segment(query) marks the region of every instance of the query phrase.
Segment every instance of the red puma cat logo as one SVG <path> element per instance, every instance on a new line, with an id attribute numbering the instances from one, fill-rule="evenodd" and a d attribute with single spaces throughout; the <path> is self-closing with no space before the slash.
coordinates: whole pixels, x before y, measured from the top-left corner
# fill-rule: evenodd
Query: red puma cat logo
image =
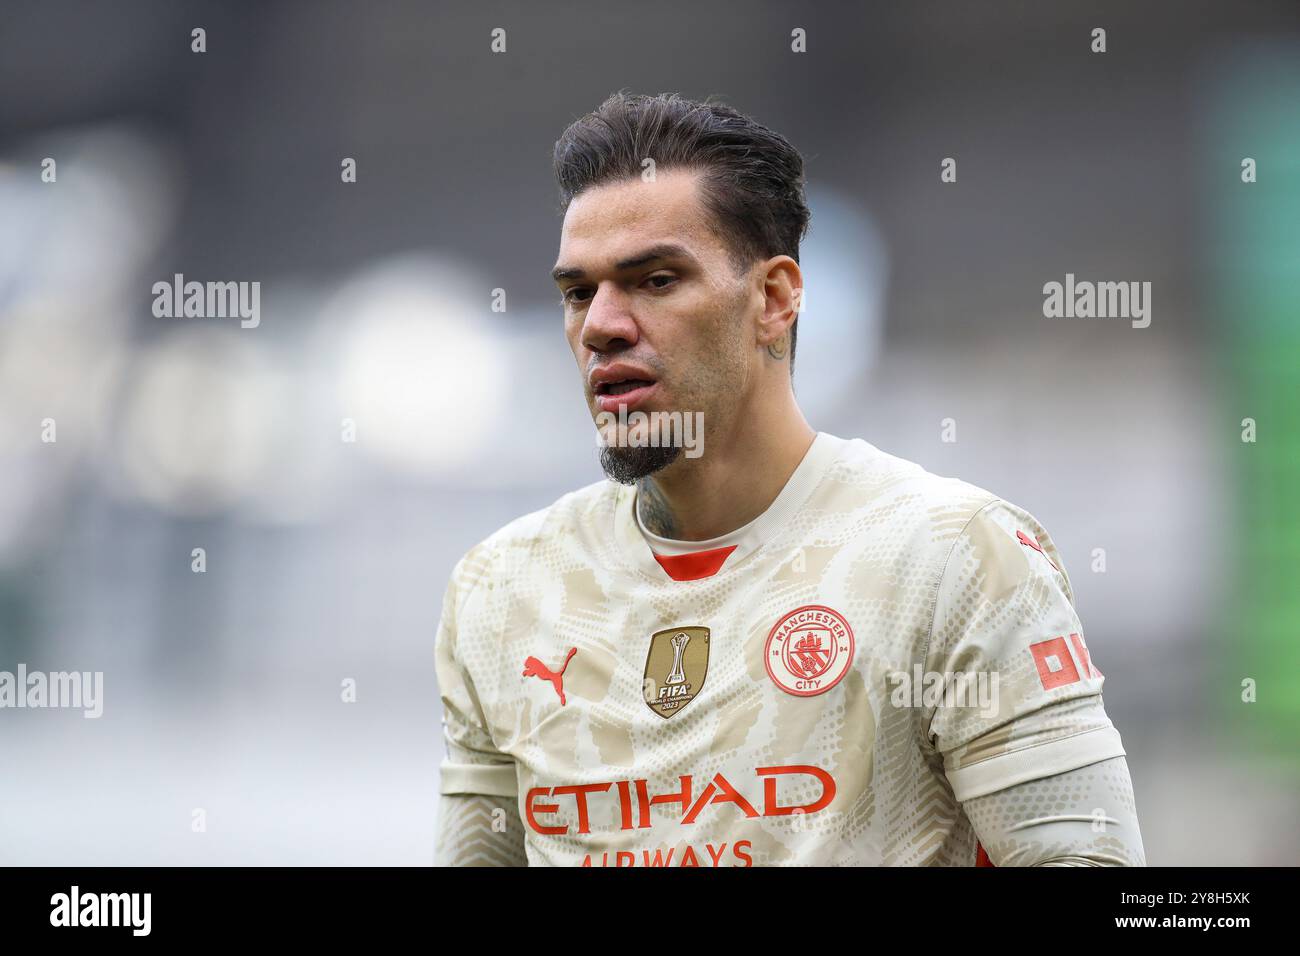
<path id="1" fill-rule="evenodd" d="M 1017 537 L 1020 543 L 1037 551 L 1044 556 L 1052 567 L 1059 572 L 1060 570 L 1056 565 L 1046 554 L 1037 540 L 1028 536 L 1024 532 L 1017 530 Z"/>
<path id="2" fill-rule="evenodd" d="M 558 671 L 552 671 L 536 657 L 530 656 L 526 658 L 522 677 L 534 676 L 550 682 L 558 695 L 562 706 L 566 704 L 566 699 L 563 689 L 563 674 L 570 660 L 576 653 L 576 648 L 570 648 Z"/>

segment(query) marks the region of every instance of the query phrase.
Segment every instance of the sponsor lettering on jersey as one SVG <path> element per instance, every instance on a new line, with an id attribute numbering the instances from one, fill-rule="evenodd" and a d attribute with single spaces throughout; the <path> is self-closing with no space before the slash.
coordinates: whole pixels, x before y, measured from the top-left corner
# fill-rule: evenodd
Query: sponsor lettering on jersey
<path id="1" fill-rule="evenodd" d="M 1029 650 L 1035 664 L 1043 690 L 1048 690 L 1075 683 L 1082 679 L 1103 677 L 1101 673 L 1092 663 L 1085 642 L 1080 634 L 1072 633 L 1068 636 L 1078 658 L 1078 667 L 1063 635 L 1029 645 Z"/>
<path id="2" fill-rule="evenodd" d="M 739 840 L 730 844 L 724 841 L 720 844 L 705 843 L 703 853 L 687 843 L 678 854 L 678 847 L 661 847 L 654 850 L 642 849 L 638 854 L 631 851 L 601 852 L 598 862 L 591 853 L 586 855 L 581 865 L 585 867 L 601 866 L 606 867 L 612 866 L 621 868 L 638 866 L 651 867 L 698 867 L 703 866 L 720 867 L 728 857 L 727 850 L 730 845 L 735 861 L 732 866 L 753 867 L 753 859 L 751 855 L 752 843 L 748 840 Z"/>
<path id="3" fill-rule="evenodd" d="M 743 817 L 751 819 L 813 814 L 827 808 L 836 796 L 834 776 L 819 767 L 808 765 L 757 767 L 754 774 L 763 780 L 762 797 L 751 800 L 721 773 L 716 773 L 695 798 L 694 779 L 691 774 L 681 775 L 677 791 L 651 795 L 649 779 L 638 779 L 555 787 L 534 787 L 527 792 L 524 803 L 524 815 L 529 826 L 538 834 L 557 835 L 591 833 L 592 802 L 613 800 L 619 813 L 619 830 L 646 829 L 652 827 L 651 807 L 677 807 L 680 811 L 672 822 L 687 825 L 695 823 L 709 807 L 730 803 Z M 790 776 L 814 777 L 822 791 L 816 800 L 802 805 L 782 803 L 778 791 L 778 778 Z M 542 816 L 561 819 L 545 821 Z"/>

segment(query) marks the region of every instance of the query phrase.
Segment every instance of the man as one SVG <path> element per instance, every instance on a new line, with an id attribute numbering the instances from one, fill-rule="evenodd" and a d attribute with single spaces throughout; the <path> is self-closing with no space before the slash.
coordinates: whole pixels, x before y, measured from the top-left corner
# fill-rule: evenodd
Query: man
<path id="1" fill-rule="evenodd" d="M 1143 865 L 1144 857 L 1122 744 L 1101 703 L 1102 675 L 1090 657 L 1058 551 L 1044 529 L 1026 512 L 972 485 L 934 475 L 863 442 L 815 432 L 798 409 L 791 383 L 802 282 L 797 250 L 808 225 L 801 156 L 785 139 L 724 105 L 618 94 L 565 130 L 554 151 L 565 214 L 555 278 L 562 294 L 566 332 L 602 442 L 601 461 L 609 478 L 512 523 L 470 551 L 455 568 L 435 645 L 447 754 L 442 766 L 438 861 L 445 864 L 670 865 Z M 701 420 L 704 441 L 686 449 L 677 428 Z"/>

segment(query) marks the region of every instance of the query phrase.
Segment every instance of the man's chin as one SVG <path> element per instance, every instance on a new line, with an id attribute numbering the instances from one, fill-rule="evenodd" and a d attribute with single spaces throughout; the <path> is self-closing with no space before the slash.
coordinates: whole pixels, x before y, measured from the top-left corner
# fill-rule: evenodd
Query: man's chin
<path id="1" fill-rule="evenodd" d="M 631 485 L 665 468 L 678 458 L 682 450 L 680 446 L 621 447 L 607 444 L 600 449 L 600 461 L 607 478 L 622 484 Z"/>

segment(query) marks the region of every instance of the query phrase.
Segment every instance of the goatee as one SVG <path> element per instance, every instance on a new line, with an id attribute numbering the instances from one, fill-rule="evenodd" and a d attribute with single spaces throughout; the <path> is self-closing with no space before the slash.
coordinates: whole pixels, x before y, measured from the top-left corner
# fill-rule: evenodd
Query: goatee
<path id="1" fill-rule="evenodd" d="M 676 460 L 681 452 L 681 447 L 674 445 L 635 447 L 605 445 L 600 450 L 601 466 L 609 479 L 629 486 L 663 469 Z"/>

